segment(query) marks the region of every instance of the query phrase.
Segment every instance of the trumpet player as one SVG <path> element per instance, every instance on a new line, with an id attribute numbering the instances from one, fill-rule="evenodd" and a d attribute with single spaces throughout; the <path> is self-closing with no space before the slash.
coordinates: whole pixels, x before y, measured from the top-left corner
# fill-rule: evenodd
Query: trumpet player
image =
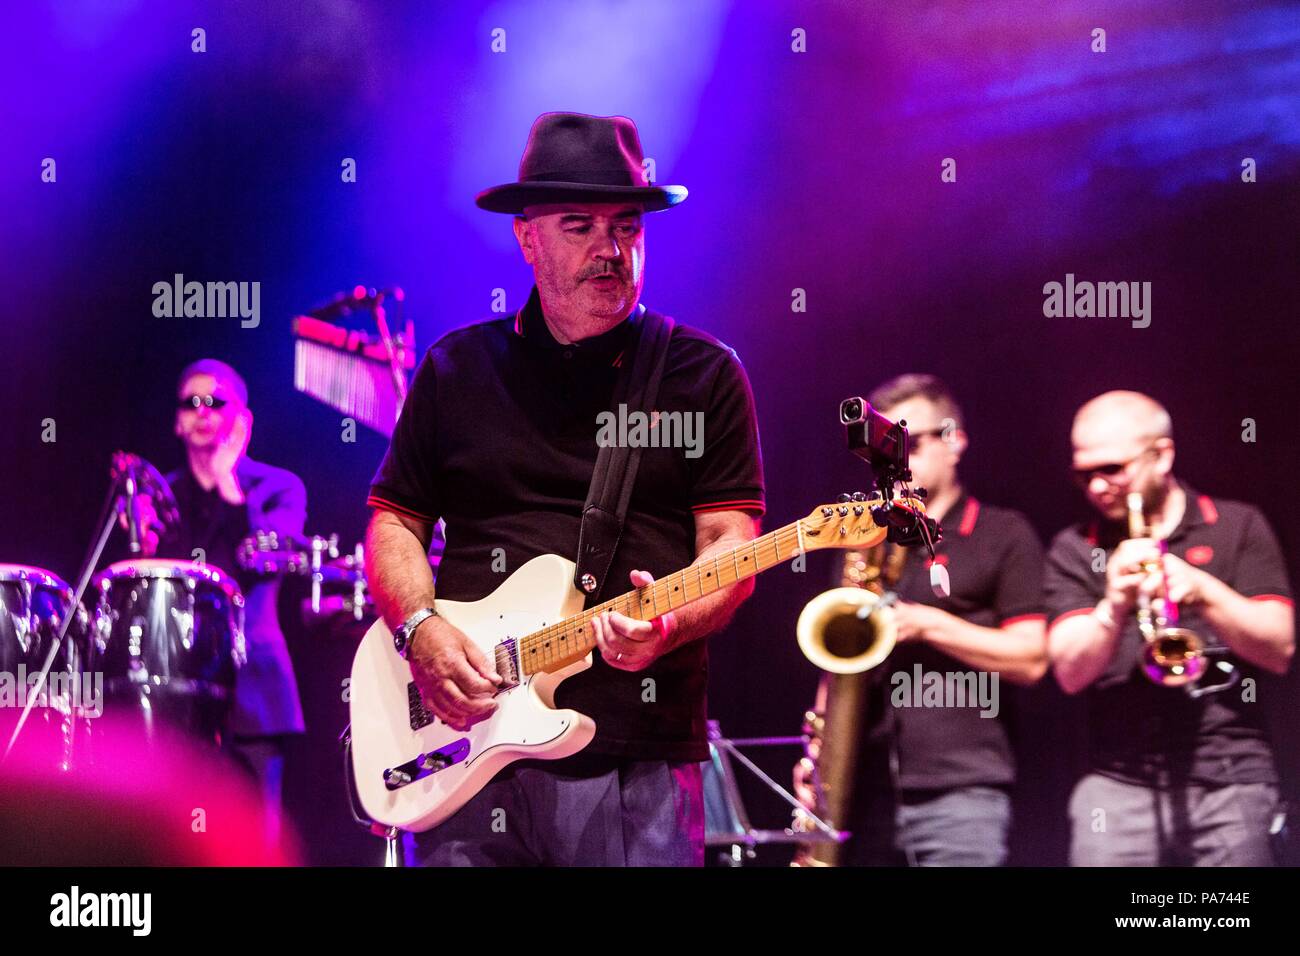
<path id="1" fill-rule="evenodd" d="M 1074 789 L 1070 803 L 1072 864 L 1085 866 L 1272 865 L 1269 830 L 1278 802 L 1277 774 L 1253 677 L 1261 672 L 1284 673 L 1294 650 L 1293 606 L 1282 553 L 1264 515 L 1250 505 L 1199 494 L 1173 474 L 1175 447 L 1169 413 L 1154 400 L 1135 391 L 1112 391 L 1091 400 L 1077 412 L 1072 430 L 1074 476 L 1099 518 L 1059 533 L 1049 550 L 1047 578 L 1050 657 L 1057 680 L 1068 694 L 1087 692 L 1090 736 L 1089 768 Z"/>
<path id="2" fill-rule="evenodd" d="M 1036 682 L 1047 670 L 1045 616 L 1041 591 L 1043 552 L 1034 530 L 1020 513 L 978 501 L 962 487 L 957 468 L 968 443 L 960 408 L 947 386 L 935 376 L 908 373 L 883 384 L 868 397 L 872 406 L 894 421 L 905 420 L 909 429 L 910 465 L 916 485 L 927 489 L 926 512 L 941 522 L 945 532 L 934 559 L 948 567 L 951 596 L 937 599 L 929 587 L 928 554 L 909 551 L 893 588 L 900 600 L 892 606 L 897 644 L 890 657 L 870 672 L 863 746 L 856 767 L 847 828 L 854 833 L 842 858 L 849 865 L 996 866 L 1005 863 L 1011 816 L 1010 788 L 1016 774 L 1005 722 L 1006 701 L 999 694 L 999 679 L 1023 686 Z M 991 706 L 925 698 L 918 707 L 915 684 L 934 686 L 935 674 L 943 684 L 972 676 L 993 690 Z M 816 805 L 810 759 L 795 767 L 796 791 L 807 807 Z M 824 708 L 828 681 L 823 679 L 815 711 Z"/>

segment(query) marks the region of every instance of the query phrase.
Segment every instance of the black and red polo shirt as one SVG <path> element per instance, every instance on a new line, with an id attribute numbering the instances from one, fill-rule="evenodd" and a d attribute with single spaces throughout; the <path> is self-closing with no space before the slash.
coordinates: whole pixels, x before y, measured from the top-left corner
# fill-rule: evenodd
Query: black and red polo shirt
<path id="1" fill-rule="evenodd" d="M 1012 686 L 999 680 L 997 717 L 981 717 L 979 706 L 896 707 L 890 702 L 896 674 L 906 675 L 913 684 L 918 664 L 921 674 L 979 673 L 976 669 L 921 640 L 900 643 L 885 664 L 873 671 L 872 715 L 875 731 L 872 746 L 882 747 L 892 734 L 897 762 L 897 783 L 903 791 L 943 790 L 963 786 L 1003 786 L 1014 782 L 1015 766 L 1007 725 L 1012 713 Z M 950 596 L 938 599 L 929 586 L 929 552 L 922 548 L 911 549 L 894 591 L 905 601 L 934 606 L 977 626 L 999 628 L 1020 620 L 1045 618 L 1042 588 L 1043 548 L 1029 521 L 1018 511 L 991 505 L 964 493 L 942 518 L 943 538 L 936 548 L 936 561 L 946 566 L 950 580 Z"/>
<path id="2" fill-rule="evenodd" d="M 1184 690 L 1159 686 L 1144 676 L 1138 669 L 1142 640 L 1135 614 L 1125 621 L 1107 671 L 1087 690 L 1091 769 L 1123 781 L 1154 786 L 1175 786 L 1187 782 L 1208 785 L 1231 783 L 1275 783 L 1277 777 L 1259 698 L 1238 688 L 1193 699 Z M 1201 495 L 1180 481 L 1187 503 L 1183 518 L 1168 538 L 1168 552 L 1206 571 L 1249 599 L 1293 603 L 1281 548 L 1261 511 L 1248 504 Z M 1089 613 L 1105 595 L 1105 565 L 1115 547 L 1128 536 L 1123 522 L 1095 521 L 1061 531 L 1049 550 L 1047 578 L 1048 605 L 1052 624 L 1075 614 Z M 1179 626 L 1190 628 L 1235 664 L 1243 678 L 1259 678 L 1258 669 L 1228 653 L 1225 645 L 1193 607 L 1180 608 Z"/>
<path id="3" fill-rule="evenodd" d="M 446 547 L 436 578 L 440 598 L 469 601 L 486 597 L 527 560 L 548 552 L 575 559 L 581 517 L 597 454 L 598 414 L 611 410 L 613 390 L 632 324 L 641 320 L 642 308 L 608 333 L 566 346 L 548 331 L 535 287 L 519 314 L 451 331 L 430 347 L 419 367 L 387 454 L 370 487 L 369 505 L 426 520 L 446 519 Z M 673 331 L 656 409 L 661 412 L 703 413 L 700 456 L 688 457 L 685 449 L 644 447 L 623 535 L 612 565 L 605 599 L 630 589 L 629 571 L 641 568 L 658 577 L 687 566 L 695 560 L 695 514 L 740 509 L 759 517 L 764 512 L 764 484 L 754 403 L 747 377 L 735 352 L 706 333 L 678 323 Z M 591 669 L 560 684 L 556 706 L 576 709 L 594 718 L 598 732 L 587 752 L 652 759 L 695 760 L 707 758 L 705 712 L 707 645 L 695 640 L 636 674 L 608 667 L 597 652 Z M 646 700 L 646 678 L 654 679 L 653 701 Z"/>

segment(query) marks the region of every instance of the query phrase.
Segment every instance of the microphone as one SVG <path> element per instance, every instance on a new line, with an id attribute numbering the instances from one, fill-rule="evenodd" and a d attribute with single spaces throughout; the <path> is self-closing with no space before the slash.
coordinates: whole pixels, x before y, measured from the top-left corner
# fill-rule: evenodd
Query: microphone
<path id="1" fill-rule="evenodd" d="M 119 450 L 113 453 L 110 472 L 111 478 L 122 489 L 117 497 L 117 506 L 119 513 L 125 515 L 129 539 L 129 551 L 134 555 L 142 553 L 142 532 L 147 532 L 150 528 L 142 528 L 138 508 L 138 498 L 143 495 L 150 496 L 156 518 L 163 528 L 174 525 L 178 518 L 174 496 L 167 482 L 152 465 L 140 456 Z"/>
<path id="2" fill-rule="evenodd" d="M 137 490 L 134 471 L 126 471 L 124 484 L 125 496 L 124 505 L 127 519 L 129 539 L 129 552 L 134 555 L 141 553 L 142 549 L 138 518 L 136 512 L 136 500 Z"/>
<path id="3" fill-rule="evenodd" d="M 123 494 L 119 496 L 119 510 L 125 514 L 129 539 L 129 552 L 133 555 L 140 554 L 142 550 L 139 523 L 136 507 L 136 498 L 139 492 L 137 479 L 142 461 L 139 456 L 118 450 L 113 454 L 111 469 L 111 477 L 122 485 Z"/>

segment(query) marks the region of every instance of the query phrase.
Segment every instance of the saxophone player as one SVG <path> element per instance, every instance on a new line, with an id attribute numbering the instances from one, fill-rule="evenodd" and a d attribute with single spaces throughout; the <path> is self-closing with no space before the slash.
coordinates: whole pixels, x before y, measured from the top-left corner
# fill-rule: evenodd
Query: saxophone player
<path id="1" fill-rule="evenodd" d="M 900 600 L 893 606 L 898 642 L 890 657 L 869 673 L 864 740 L 857 757 L 847 827 L 853 834 L 841 858 L 848 865 L 994 866 L 1005 863 L 1011 816 L 1010 789 L 1016 773 L 1004 719 L 1006 702 L 999 697 L 999 679 L 1023 686 L 1036 682 L 1048 669 L 1041 586 L 1044 553 L 1035 532 L 1020 513 L 978 501 L 961 486 L 957 467 L 968 443 L 960 408 L 947 386 L 933 375 L 906 374 L 879 386 L 867 400 L 888 418 L 908 422 L 911 468 L 916 485 L 927 489 L 926 513 L 942 522 L 945 531 L 935 559 L 949 568 L 952 595 L 940 600 L 929 589 L 929 555 L 919 550 L 907 552 L 894 590 Z M 919 694 L 916 684 L 952 686 L 963 679 L 993 691 L 991 705 Z M 817 804 L 807 760 L 795 768 L 796 791 L 807 807 Z M 824 709 L 829 679 L 823 678 L 815 711 Z"/>
<path id="2" fill-rule="evenodd" d="M 1056 678 L 1067 694 L 1087 693 L 1090 739 L 1088 770 L 1075 786 L 1070 803 L 1073 866 L 1272 865 L 1269 828 L 1278 804 L 1277 773 L 1253 678 L 1261 672 L 1284 673 L 1294 650 L 1293 604 L 1281 550 L 1264 516 L 1253 506 L 1199 494 L 1173 474 L 1175 448 L 1169 413 L 1150 397 L 1132 391 L 1112 391 L 1091 400 L 1077 412 L 1072 430 L 1074 476 L 1098 519 L 1058 533 L 1050 549 L 1047 576 L 1050 657 Z M 1199 684 L 1185 684 L 1182 675 L 1153 676 L 1143 665 L 1147 609 L 1177 606 L 1178 623 L 1206 647 L 1207 674 Z M 1134 512 L 1145 521 L 1147 536 L 1134 538 L 1124 522 Z M 1223 679 L 1237 669 L 1240 683 Z"/>

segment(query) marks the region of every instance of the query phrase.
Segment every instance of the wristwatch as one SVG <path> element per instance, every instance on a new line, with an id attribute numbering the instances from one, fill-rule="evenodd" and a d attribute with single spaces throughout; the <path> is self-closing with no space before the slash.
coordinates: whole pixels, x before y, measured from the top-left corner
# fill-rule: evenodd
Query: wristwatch
<path id="1" fill-rule="evenodd" d="M 435 609 L 426 607 L 412 613 L 402 624 L 398 626 L 393 635 L 394 648 L 403 659 L 407 659 L 411 640 L 415 630 L 427 619 L 438 615 Z"/>

